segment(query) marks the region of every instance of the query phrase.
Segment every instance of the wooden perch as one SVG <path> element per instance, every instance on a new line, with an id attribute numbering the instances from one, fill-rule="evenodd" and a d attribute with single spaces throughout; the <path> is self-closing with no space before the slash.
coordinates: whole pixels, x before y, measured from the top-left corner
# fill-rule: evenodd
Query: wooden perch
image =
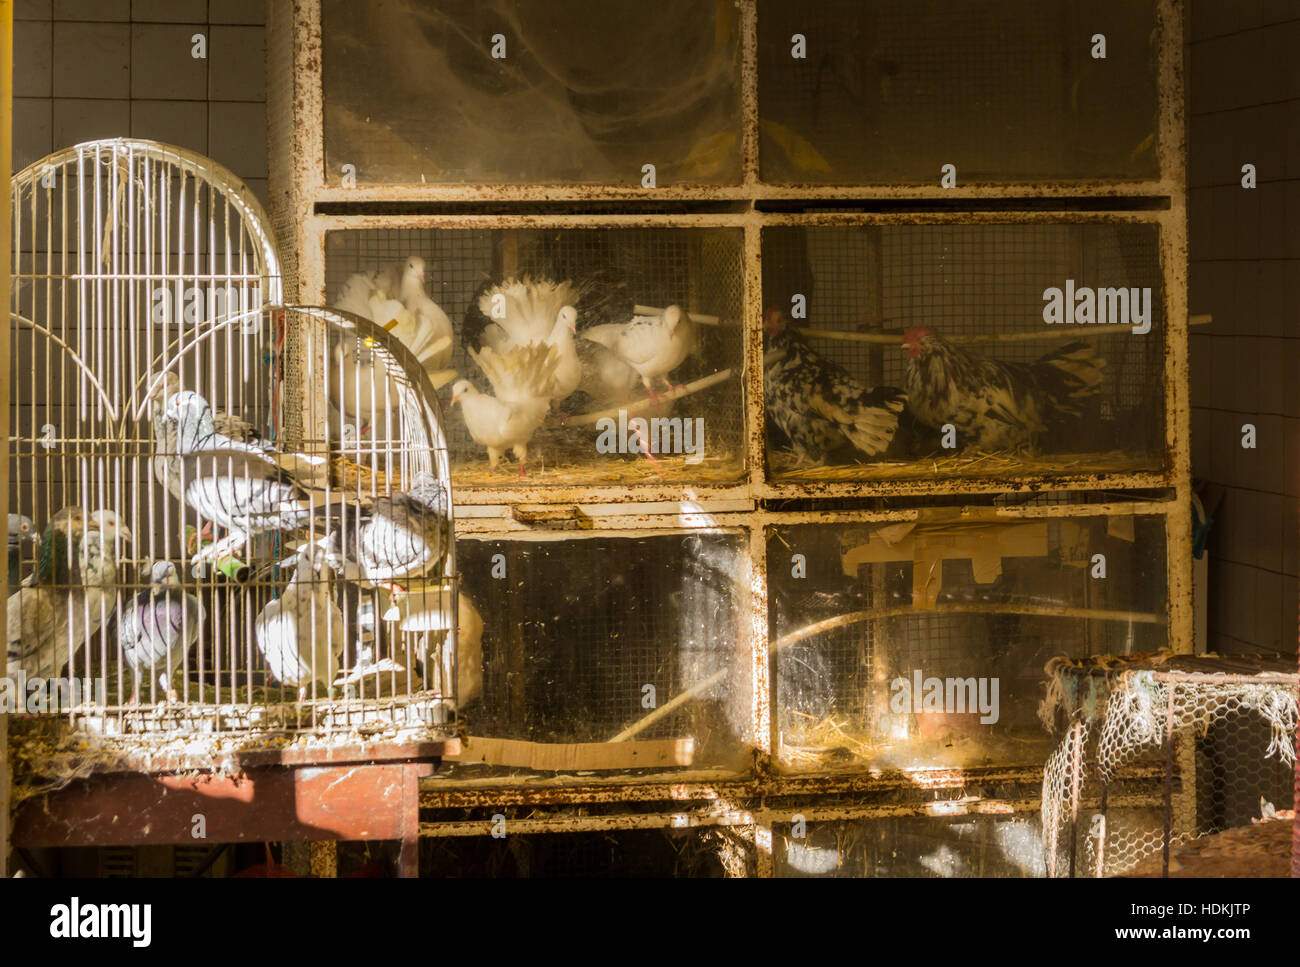
<path id="1" fill-rule="evenodd" d="M 469 736 L 460 753 L 444 757 L 449 761 L 545 771 L 610 770 L 656 767 L 690 766 L 694 759 L 694 742 L 691 738 L 641 741 L 611 748 L 610 743 L 598 742 L 576 743 L 542 743 L 486 737 Z"/>
<path id="2" fill-rule="evenodd" d="M 719 316 L 692 312 L 686 310 L 692 321 L 704 325 L 716 326 L 720 324 Z M 633 315 L 658 316 L 664 312 L 663 308 L 641 305 L 633 306 Z"/>
<path id="3" fill-rule="evenodd" d="M 1167 620 L 1164 614 L 1082 608 L 1007 604 L 951 603 L 923 609 L 910 606 L 895 606 L 868 611 L 852 612 L 819 621 L 782 636 L 769 644 L 769 654 L 775 655 L 789 645 L 838 628 L 867 621 L 906 615 L 966 614 L 1017 615 L 1132 622 L 1150 624 L 1163 624 Z M 723 669 L 674 697 L 613 737 L 610 742 L 623 742 L 633 737 L 724 680 L 730 670 Z"/>
<path id="4" fill-rule="evenodd" d="M 951 342 L 961 344 L 1002 343 L 1046 340 L 1088 338 L 1131 333 L 1131 327 L 1127 325 L 1060 325 L 1018 332 L 971 335 L 953 334 L 944 336 Z M 903 331 L 893 330 L 870 333 L 812 328 L 798 328 L 796 332 L 806 337 L 884 345 L 902 345 Z M 1212 322 L 1211 315 L 1189 315 L 1189 325 L 1204 325 Z"/>
<path id="5" fill-rule="evenodd" d="M 626 412 L 631 417 L 650 410 L 653 405 L 648 398 L 644 398 L 600 411 L 592 412 L 569 418 L 565 423 L 567 427 L 593 425 L 602 419 L 618 419 L 620 410 Z M 733 376 L 733 370 L 729 368 L 694 381 L 678 389 L 672 390 L 659 396 L 659 400 L 672 400 L 682 398 L 724 382 Z"/>

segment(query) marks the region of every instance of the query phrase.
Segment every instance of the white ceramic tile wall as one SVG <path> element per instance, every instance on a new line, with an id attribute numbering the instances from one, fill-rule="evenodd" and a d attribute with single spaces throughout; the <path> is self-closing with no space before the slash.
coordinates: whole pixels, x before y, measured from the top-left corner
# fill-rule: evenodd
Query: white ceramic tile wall
<path id="1" fill-rule="evenodd" d="M 1220 652 L 1295 651 L 1297 646 L 1298 502 L 1300 498 L 1300 73 L 1295 66 L 1295 51 L 1300 48 L 1300 0 L 1192 0 L 1190 16 L 1189 75 L 1190 284 L 1192 313 L 1212 313 L 1214 324 L 1196 329 L 1191 342 L 1193 475 L 1228 488 L 1218 509 L 1211 544 L 1209 647 Z M 1256 424 L 1259 445 L 1253 452 L 1240 446 L 1242 423 Z M 1256 165 L 1259 187 L 1247 191 L 1240 186 L 1242 164 Z"/>

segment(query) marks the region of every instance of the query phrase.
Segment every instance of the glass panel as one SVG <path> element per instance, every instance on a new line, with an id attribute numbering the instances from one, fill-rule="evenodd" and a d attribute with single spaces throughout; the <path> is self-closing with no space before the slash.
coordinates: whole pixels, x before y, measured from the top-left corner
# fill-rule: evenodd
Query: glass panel
<path id="1" fill-rule="evenodd" d="M 776 480 L 815 483 L 851 479 L 941 479 L 1157 470 L 1163 462 L 1163 303 L 1157 226 L 1146 224 L 953 224 L 768 228 L 763 231 L 763 291 L 766 306 L 766 350 L 784 350 L 785 357 L 769 365 L 765 379 L 769 475 Z M 806 303 L 806 319 L 790 317 Z"/>
<path id="2" fill-rule="evenodd" d="M 354 165 L 358 184 L 587 183 L 641 186 L 644 164 L 655 164 L 656 185 L 737 183 L 740 175 L 740 124 L 738 11 L 732 3 L 660 0 L 650 7 L 638 0 L 549 0 L 544 4 L 505 0 L 377 0 L 365 3 L 325 0 L 321 6 L 326 177 L 329 184 L 339 184 L 344 164 Z"/>
<path id="3" fill-rule="evenodd" d="M 1155 0 L 1065 0 L 1056 4 L 1029 0 L 874 0 L 828 0 L 814 4 L 791 0 L 759 0 L 759 93 L 762 178 L 773 183 L 864 184 L 938 184 L 943 165 L 955 165 L 957 184 L 1154 178 L 1158 175 Z M 1105 35 L 1105 59 L 1093 58 L 1096 34 Z M 805 57 L 795 57 L 796 33 L 805 37 Z"/>
<path id="4" fill-rule="evenodd" d="M 777 827 L 774 838 L 776 875 L 783 877 L 1011 877 L 1042 876 L 1045 870 L 1039 820 L 1036 815 L 902 816 L 807 824 L 801 837 L 794 837 L 792 827 Z"/>
<path id="5" fill-rule="evenodd" d="M 461 540 L 456 544 L 463 591 L 480 617 L 461 624 L 460 684 L 475 735 L 547 743 L 607 743 L 613 756 L 644 740 L 667 740 L 676 770 L 743 769 L 751 737 L 750 645 L 741 623 L 748 601 L 747 537 L 734 532 L 636 537 L 597 537 L 560 540 Z M 459 765 L 439 776 L 463 781 L 502 773 L 486 767 Z M 646 765 L 654 765 L 650 752 L 644 752 Z"/>
<path id="6" fill-rule="evenodd" d="M 779 763 L 791 771 L 970 767 L 1042 763 L 1056 741 L 1039 720 L 1038 707 L 1044 695 L 1044 664 L 1053 657 L 1153 652 L 1167 644 L 1164 519 L 1113 516 L 988 523 L 916 523 L 782 526 L 768 530 L 769 616 L 775 673 Z"/>
<path id="7" fill-rule="evenodd" d="M 329 233 L 326 245 L 326 277 L 331 304 L 376 317 L 374 305 L 344 294 L 348 285 L 370 286 L 356 274 L 387 271 L 394 288 L 410 255 L 426 260 L 426 286 L 451 333 L 447 349 L 427 356 L 427 367 L 447 411 L 454 484 L 463 487 L 509 485 L 519 471 L 522 445 L 528 485 L 623 483 L 726 483 L 740 478 L 745 466 L 742 398 L 742 236 L 739 229 L 656 229 L 358 231 Z M 554 326 L 566 302 L 576 306 L 575 333 Z M 394 330 L 413 348 L 425 332 L 399 327 Z M 517 348 L 532 340 L 543 355 L 518 355 Z M 544 352 L 549 343 L 557 351 L 553 371 Z M 489 317 L 498 304 L 505 314 L 499 325 Z M 455 390 L 462 379 L 474 388 L 457 397 Z M 494 365 L 512 359 L 505 377 Z"/>

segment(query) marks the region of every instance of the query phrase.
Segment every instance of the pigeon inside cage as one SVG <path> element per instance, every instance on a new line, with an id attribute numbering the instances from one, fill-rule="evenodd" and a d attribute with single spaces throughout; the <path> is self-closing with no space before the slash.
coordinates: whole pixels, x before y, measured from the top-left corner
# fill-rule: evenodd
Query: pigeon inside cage
<path id="1" fill-rule="evenodd" d="M 327 285 L 334 305 L 388 328 L 411 348 L 450 408 L 449 441 L 456 483 L 471 485 L 492 484 L 508 453 L 514 457 L 520 475 L 537 484 L 735 480 L 743 470 L 741 236 L 737 230 L 642 229 L 339 231 L 326 236 Z"/>
<path id="2" fill-rule="evenodd" d="M 104 334 L 86 325 L 81 342 L 52 338 L 38 326 L 17 325 L 13 334 L 40 377 L 31 385 L 16 381 L 13 490 L 19 510 L 11 519 L 8 676 L 89 684 L 79 709 L 106 732 L 155 731 L 186 724 L 207 732 L 295 726 L 344 733 L 447 727 L 454 717 L 456 592 L 446 449 L 435 398 L 412 354 L 388 333 L 366 321 L 326 310 L 273 308 L 233 313 L 198 328 L 151 320 L 130 333 L 113 335 L 115 367 L 67 366 Z"/>
<path id="3" fill-rule="evenodd" d="M 824 525 L 800 525 L 771 532 L 768 561 L 801 560 L 769 571 L 771 626 L 780 762 L 793 771 L 814 771 L 871 766 L 894 768 L 1011 765 L 1041 761 L 1053 743 L 1040 722 L 1044 665 L 1057 655 L 1153 652 L 1165 646 L 1163 524 L 1152 517 L 1118 517 L 987 524 L 920 524 L 908 522 L 838 530 L 830 540 Z"/>
<path id="4" fill-rule="evenodd" d="M 769 468 L 778 478 L 809 481 L 1142 471 L 1159 468 L 1163 453 L 1163 307 L 1157 230 L 1154 225 L 1041 223 L 902 225 L 766 229 L 763 234 L 766 368 L 764 382 Z"/>

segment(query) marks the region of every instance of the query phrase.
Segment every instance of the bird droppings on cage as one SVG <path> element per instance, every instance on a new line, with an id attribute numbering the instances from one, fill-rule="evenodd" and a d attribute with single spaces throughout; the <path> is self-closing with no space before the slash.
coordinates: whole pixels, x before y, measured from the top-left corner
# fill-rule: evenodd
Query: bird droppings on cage
<path id="1" fill-rule="evenodd" d="M 1161 586 L 1165 580 L 1161 519 L 1095 517 L 1057 520 L 905 522 L 828 530 L 826 524 L 769 527 L 770 650 L 774 661 L 779 763 L 789 771 L 895 770 L 1041 763 L 1053 741 L 1040 723 L 1041 669 L 1049 656 L 1149 650 L 1167 641 Z M 1108 578 L 1097 578 L 1097 554 L 1105 559 Z"/>
<path id="2" fill-rule="evenodd" d="M 1163 455 L 1162 379 L 1164 318 L 1157 227 L 1138 224 L 954 224 L 770 227 L 763 229 L 766 372 L 767 468 L 779 481 L 804 483 L 922 479 L 1054 477 L 1068 475 L 1128 474 L 1159 469 Z M 1047 293 L 1077 284 L 1110 312 L 1109 322 L 1137 311 L 1132 292 L 1142 295 L 1143 327 L 1100 325 L 1094 313 L 1077 325 L 1049 324 Z"/>
<path id="3" fill-rule="evenodd" d="M 336 231 L 326 235 L 326 284 L 341 305 L 357 303 L 357 289 L 372 287 L 372 304 L 404 303 L 395 291 L 402 258 L 427 264 L 432 301 L 418 285 L 418 295 L 453 319 L 449 362 L 435 380 L 453 416 L 448 431 L 455 484 L 472 487 L 502 487 L 515 475 L 531 486 L 616 483 L 733 483 L 741 478 L 745 462 L 741 242 L 738 229 L 617 229 L 560 231 L 443 229 Z M 392 332 L 412 338 L 409 348 L 423 338 L 420 328 L 396 325 Z"/>
<path id="4" fill-rule="evenodd" d="M 151 142 L 104 141 L 81 145 L 31 166 L 14 179 L 14 354 L 35 378 L 15 383 L 10 553 L 14 589 L 8 607 L 7 707 L 59 723 L 45 738 L 54 782 L 82 772 L 75 759 L 105 769 L 120 761 L 237 761 L 255 751 L 304 750 L 443 739 L 456 735 L 455 579 L 449 470 L 442 418 L 427 373 L 437 358 L 418 356 L 380 324 L 331 310 L 267 305 L 263 297 L 278 297 L 278 260 L 257 203 L 219 165 Z M 218 293 L 204 312 L 172 312 L 171 290 L 181 283 Z M 57 209 L 64 231 L 51 237 L 42 226 Z M 409 262 L 405 291 L 419 284 L 419 264 Z M 423 325 L 431 309 L 413 304 Z M 353 365 L 363 347 L 369 369 Z M 23 759 L 40 773 L 40 755 Z"/>

